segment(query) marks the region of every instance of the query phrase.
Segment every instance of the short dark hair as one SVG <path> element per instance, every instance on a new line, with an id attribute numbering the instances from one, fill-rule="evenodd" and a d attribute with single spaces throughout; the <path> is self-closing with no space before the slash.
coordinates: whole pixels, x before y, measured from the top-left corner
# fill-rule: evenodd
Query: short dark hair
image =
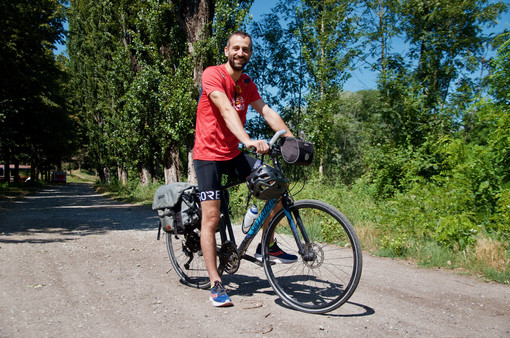
<path id="1" fill-rule="evenodd" d="M 230 46 L 230 39 L 234 36 L 239 36 L 243 38 L 249 38 L 250 40 L 250 45 L 249 43 L 250 52 L 253 48 L 252 47 L 252 40 L 251 36 L 247 33 L 242 31 L 237 31 L 233 33 L 232 33 L 228 39 L 227 42 L 226 47 L 229 48 Z"/>

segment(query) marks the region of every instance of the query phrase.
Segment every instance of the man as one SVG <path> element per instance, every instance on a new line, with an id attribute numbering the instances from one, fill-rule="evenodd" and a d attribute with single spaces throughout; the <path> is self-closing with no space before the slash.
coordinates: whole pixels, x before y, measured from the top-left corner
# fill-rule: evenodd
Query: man
<path id="1" fill-rule="evenodd" d="M 265 140 L 251 140 L 244 127 L 248 105 L 252 106 L 265 120 L 274 131 L 285 129 L 287 133 L 282 137 L 293 136 L 279 115 L 274 111 L 261 99 L 256 86 L 243 70 L 253 54 L 251 37 L 243 32 L 235 32 L 229 38 L 224 51 L 228 60 L 226 64 L 207 68 L 202 75 L 202 92 L 197 110 L 196 135 L 193 153 L 194 166 L 197 177 L 202 211 L 201 238 L 202 252 L 212 287 L 210 299 L 214 306 L 230 306 L 232 302 L 225 291 L 216 267 L 216 246 L 215 233 L 220 215 L 220 204 L 219 195 L 222 174 L 232 175 L 235 177 L 245 179 L 257 165 L 257 159 L 241 153 L 238 147 L 239 141 L 249 149 L 254 148 L 257 153 L 268 153 L 269 147 Z M 290 262 L 297 260 L 296 256 L 286 254 L 274 244 L 274 250 L 283 261 Z"/>

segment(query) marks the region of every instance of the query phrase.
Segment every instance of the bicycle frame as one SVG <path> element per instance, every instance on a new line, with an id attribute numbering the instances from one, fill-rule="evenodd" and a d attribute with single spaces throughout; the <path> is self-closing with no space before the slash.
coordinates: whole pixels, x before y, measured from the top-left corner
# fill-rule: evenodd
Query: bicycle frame
<path id="1" fill-rule="evenodd" d="M 288 192 L 284 193 L 280 199 L 274 199 L 267 201 L 264 207 L 239 246 L 236 243 L 229 215 L 229 209 L 227 200 L 225 196 L 227 189 L 242 183 L 244 181 L 239 181 L 223 187 L 221 193 L 221 203 L 220 210 L 221 214 L 219 228 L 222 244 L 230 242 L 236 247 L 240 257 L 260 265 L 262 264 L 253 257 L 245 254 L 251 243 L 266 221 L 271 212 L 281 199 L 282 207 L 290 226 L 294 238 L 298 247 L 298 251 L 305 261 L 314 257 L 308 257 L 304 249 L 303 244 L 300 239 L 299 232 L 302 234 L 305 243 L 309 243 L 308 237 L 297 211 L 294 213 L 295 221 L 290 211 L 292 204 L 292 199 L 289 197 Z M 269 155 L 276 169 L 281 170 L 278 160 L 278 154 L 272 149 Z"/>

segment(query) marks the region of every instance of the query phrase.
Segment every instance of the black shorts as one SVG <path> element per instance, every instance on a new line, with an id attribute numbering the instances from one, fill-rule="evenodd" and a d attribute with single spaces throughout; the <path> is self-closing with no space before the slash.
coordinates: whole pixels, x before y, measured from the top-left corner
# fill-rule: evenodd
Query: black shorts
<path id="1" fill-rule="evenodd" d="M 200 201 L 209 200 L 216 200 L 220 199 L 221 178 L 223 174 L 227 175 L 231 177 L 244 180 L 249 176 L 252 171 L 261 165 L 261 161 L 260 160 L 242 153 L 232 159 L 225 161 L 211 161 L 195 160 L 193 161 L 198 183 L 198 187 L 200 192 Z"/>

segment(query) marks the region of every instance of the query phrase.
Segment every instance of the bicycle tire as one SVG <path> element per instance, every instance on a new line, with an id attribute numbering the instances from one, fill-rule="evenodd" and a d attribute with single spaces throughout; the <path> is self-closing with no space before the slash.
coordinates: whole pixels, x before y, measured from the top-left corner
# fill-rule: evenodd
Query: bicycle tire
<path id="1" fill-rule="evenodd" d="M 353 294 L 360 280 L 362 269 L 362 252 L 360 243 L 353 227 L 344 215 L 332 206 L 323 202 L 314 200 L 302 200 L 296 202 L 291 206 L 290 211 L 296 224 L 296 216 L 299 215 L 309 240 L 308 244 L 304 243 L 303 236 L 297 225 L 300 240 L 308 251 L 314 253 L 305 261 L 304 257 L 298 253 L 298 248 L 284 211 L 280 210 L 271 220 L 265 235 L 262 250 L 264 271 L 272 287 L 279 297 L 290 307 L 308 313 L 324 313 L 332 311 L 344 304 Z M 298 260 L 291 264 L 272 263 L 268 254 L 268 248 L 274 237 L 278 245 L 283 251 L 297 256 Z"/>
<path id="2" fill-rule="evenodd" d="M 183 284 L 200 289 L 206 289 L 210 288 L 210 282 L 204 260 L 202 255 L 200 243 L 200 231 L 196 227 L 195 229 L 191 229 L 184 234 L 176 235 L 172 233 L 166 233 L 166 242 L 169 258 L 174 269 Z M 218 268 L 218 272 L 221 276 L 223 271 Z"/>

